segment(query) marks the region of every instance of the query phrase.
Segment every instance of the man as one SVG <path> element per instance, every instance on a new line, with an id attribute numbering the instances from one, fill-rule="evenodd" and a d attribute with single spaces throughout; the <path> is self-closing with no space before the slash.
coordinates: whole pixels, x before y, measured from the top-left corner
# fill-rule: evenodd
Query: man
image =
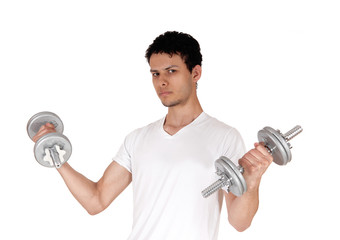
<path id="1" fill-rule="evenodd" d="M 108 167 L 99 182 L 93 182 L 74 170 L 67 162 L 58 170 L 72 194 L 91 215 L 99 213 L 109 206 L 114 199 L 132 182 L 133 186 L 134 206 L 133 227 L 129 239 L 148 240 L 172 239 L 181 240 L 204 240 L 217 239 L 221 208 L 224 196 L 226 201 L 229 223 L 239 231 L 243 231 L 249 227 L 258 208 L 259 202 L 258 193 L 261 177 L 273 159 L 263 145 L 256 143 L 255 148 L 244 155 L 245 150 L 243 142 L 238 132 L 233 128 L 211 117 L 203 111 L 197 96 L 197 83 L 200 79 L 202 70 L 201 66 L 202 58 L 198 42 L 188 34 L 173 32 L 166 32 L 155 39 L 146 52 L 154 87 L 163 105 L 168 107 L 168 114 L 163 118 L 142 128 L 136 130 L 129 134 L 112 162 Z M 243 166 L 245 171 L 243 175 L 247 183 L 248 191 L 240 197 L 236 197 L 221 190 L 206 199 L 201 196 L 201 190 L 216 179 L 214 172 L 214 161 L 222 155 Z M 53 125 L 47 124 L 40 129 L 34 140 L 39 139 L 43 135 L 54 130 Z"/>

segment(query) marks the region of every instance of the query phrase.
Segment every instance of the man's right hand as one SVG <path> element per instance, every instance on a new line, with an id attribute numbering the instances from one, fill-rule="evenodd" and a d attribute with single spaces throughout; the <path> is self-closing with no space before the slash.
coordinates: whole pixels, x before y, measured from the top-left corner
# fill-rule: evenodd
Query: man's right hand
<path id="1" fill-rule="evenodd" d="M 50 123 L 46 123 L 45 125 L 41 126 L 39 130 L 35 136 L 34 136 L 32 140 L 35 142 L 36 142 L 43 136 L 49 133 L 53 133 L 56 132 L 54 125 Z"/>

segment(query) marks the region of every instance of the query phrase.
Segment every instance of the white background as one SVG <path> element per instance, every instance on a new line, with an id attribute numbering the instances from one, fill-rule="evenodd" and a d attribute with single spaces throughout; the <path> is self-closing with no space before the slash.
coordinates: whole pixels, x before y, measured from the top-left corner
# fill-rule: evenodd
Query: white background
<path id="1" fill-rule="evenodd" d="M 227 223 L 226 208 L 222 210 L 219 239 L 307 239 L 311 237 L 327 239 L 339 239 L 339 217 L 338 170 L 340 166 L 338 153 L 339 125 L 339 85 L 335 85 L 340 78 L 340 28 L 339 5 L 337 1 L 290 0 L 284 1 L 176 1 L 4 1 L 0 2 L 0 101 L 1 107 L 0 138 L 1 159 L 0 173 L 1 195 L 0 199 L 1 239 L 126 239 L 130 232 L 132 221 L 132 190 L 130 186 L 107 210 L 96 216 L 89 216 L 70 194 L 56 170 L 42 167 L 35 161 L 32 150 L 34 145 L 25 132 L 27 120 L 36 112 L 47 110 L 57 113 L 64 121 L 66 134 L 73 144 L 73 154 L 69 162 L 77 170 L 97 182 L 129 132 L 162 117 L 167 113 L 154 92 L 148 65 L 144 57 L 145 50 L 155 37 L 168 30 L 184 31 L 192 35 L 200 42 L 203 56 L 203 75 L 199 83 L 198 94 L 205 112 L 237 128 L 241 132 L 248 149 L 252 147 L 259 129 L 267 125 L 286 131 L 299 123 L 305 131 L 292 142 L 293 161 L 284 167 L 272 165 L 263 178 L 260 193 L 260 207 L 251 227 L 243 233 L 238 233 Z"/>

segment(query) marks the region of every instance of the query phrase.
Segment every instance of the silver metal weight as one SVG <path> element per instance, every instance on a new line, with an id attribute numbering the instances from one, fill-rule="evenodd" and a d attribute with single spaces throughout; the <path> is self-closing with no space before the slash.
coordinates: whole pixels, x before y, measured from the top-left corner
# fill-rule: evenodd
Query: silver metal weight
<path id="1" fill-rule="evenodd" d="M 242 172 L 231 160 L 224 156 L 221 156 L 220 158 L 215 161 L 216 174 L 221 177 L 220 178 L 220 179 L 202 191 L 202 194 L 205 198 L 209 196 L 221 188 L 225 188 L 227 192 L 231 192 L 235 195 L 237 196 L 241 196 L 247 190 L 247 186 L 245 180 L 242 175 Z"/>
<path id="2" fill-rule="evenodd" d="M 51 112 L 50 112 L 44 111 L 46 112 L 41 112 L 34 115 L 30 118 L 27 124 L 27 132 L 30 138 L 33 140 L 33 138 L 38 132 L 41 126 L 45 125 L 46 123 L 50 123 L 54 125 L 56 132 L 61 133 L 63 133 L 64 127 L 63 123 L 59 117 L 59 116 Z"/>
<path id="3" fill-rule="evenodd" d="M 240 196 L 245 193 L 247 189 L 246 182 L 243 177 L 243 173 L 244 169 L 240 166 L 236 166 L 231 160 L 223 156 L 215 161 L 216 174 L 221 178 L 202 191 L 202 196 L 206 198 L 218 190 L 224 188 L 228 192 L 232 192 L 236 196 Z M 269 153 L 273 156 L 273 160 L 276 164 L 281 165 L 285 165 L 291 161 L 292 155 L 290 149 L 292 148 L 289 141 L 303 131 L 302 127 L 298 125 L 292 129 L 285 134 L 282 134 L 279 130 L 275 130 L 270 127 L 266 127 L 258 132 L 258 138 L 259 142 L 263 142 Z"/>
<path id="4" fill-rule="evenodd" d="M 45 125 L 46 123 L 50 123 L 54 125 L 57 133 L 50 133 L 45 135 L 39 139 L 36 143 L 34 147 L 34 154 L 36 159 L 38 163 L 46 167 L 54 167 L 59 168 L 70 158 L 72 151 L 72 147 L 70 142 L 67 137 L 62 134 L 64 129 L 63 123 L 59 117 L 55 114 L 51 112 L 40 112 L 31 117 L 27 125 L 27 133 L 32 140 L 39 130 L 41 126 Z M 65 153 L 62 155 L 59 153 L 61 152 Z M 48 159 L 47 153 L 50 157 Z M 51 159 L 53 161 L 48 161 Z"/>
<path id="5" fill-rule="evenodd" d="M 291 161 L 292 155 L 290 149 L 292 148 L 289 142 L 289 141 L 300 133 L 301 133 L 303 129 L 302 130 L 301 126 L 297 125 L 292 129 L 285 134 L 283 134 L 278 130 L 274 130 L 274 129 L 270 127 L 266 127 L 259 131 L 258 134 L 258 138 L 259 142 L 264 142 L 266 147 L 268 150 L 272 155 L 275 163 L 279 165 L 285 165 L 289 162 Z"/>

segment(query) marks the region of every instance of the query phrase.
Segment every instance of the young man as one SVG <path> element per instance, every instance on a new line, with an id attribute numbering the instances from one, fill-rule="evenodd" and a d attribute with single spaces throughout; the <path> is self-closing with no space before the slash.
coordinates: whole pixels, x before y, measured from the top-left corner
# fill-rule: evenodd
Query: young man
<path id="1" fill-rule="evenodd" d="M 258 193 L 261 177 L 272 161 L 272 157 L 261 144 L 256 143 L 255 148 L 244 155 L 245 151 L 244 145 L 240 135 L 235 129 L 211 117 L 203 111 L 197 96 L 197 83 L 200 79 L 202 70 L 201 66 L 202 58 L 198 42 L 188 34 L 173 32 L 166 32 L 155 39 L 146 52 L 154 87 L 163 105 L 168 107 L 168 114 L 161 119 L 129 134 L 112 162 L 105 171 L 103 177 L 97 182 L 93 182 L 74 170 L 67 162 L 58 170 L 72 194 L 90 214 L 96 214 L 107 208 L 116 197 L 132 182 L 133 186 L 134 204 L 133 227 L 129 239 L 148 240 L 171 239 L 182 240 L 204 240 L 217 239 L 222 201 L 225 196 L 229 222 L 239 231 L 243 231 L 249 227 L 257 210 L 259 202 Z M 223 155 L 243 166 L 248 189 L 240 198 L 222 191 L 207 198 L 203 198 L 200 191 L 216 179 L 214 165 L 215 160 Z M 53 125 L 48 124 L 41 128 L 35 139 L 36 140 L 46 133 L 54 131 Z"/>

